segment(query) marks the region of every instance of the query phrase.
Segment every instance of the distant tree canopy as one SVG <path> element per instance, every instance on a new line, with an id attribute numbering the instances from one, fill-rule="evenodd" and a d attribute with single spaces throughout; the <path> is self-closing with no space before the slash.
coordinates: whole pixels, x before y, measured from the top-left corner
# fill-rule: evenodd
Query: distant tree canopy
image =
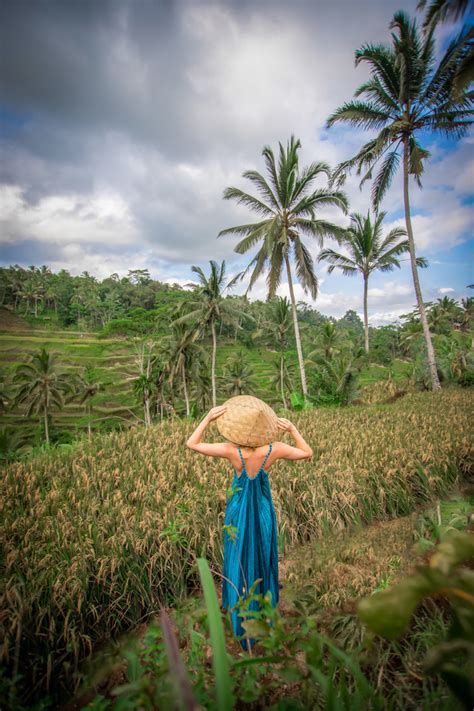
<path id="1" fill-rule="evenodd" d="M 113 273 L 101 281 L 87 272 L 75 277 L 64 269 L 54 274 L 48 266 L 22 268 L 18 265 L 0 268 L 0 305 L 31 323 L 39 323 L 60 329 L 96 331 L 100 337 L 168 336 L 176 315 L 190 310 L 195 294 L 176 283 L 170 285 L 151 278 L 147 270 L 130 270 L 125 278 Z M 250 301 L 243 295 L 227 294 L 222 298 L 242 315 L 238 320 L 216 319 L 216 332 L 219 339 L 225 339 L 250 348 L 267 347 L 275 350 L 275 331 L 271 324 L 274 317 L 274 306 L 281 297 Z M 379 326 L 370 326 L 372 349 L 371 360 L 386 365 L 395 357 L 418 357 L 422 337 L 418 308 L 402 316 L 399 323 Z M 354 349 L 364 344 L 364 324 L 357 312 L 351 308 L 339 319 L 324 315 L 304 301 L 298 301 L 297 312 L 303 339 L 311 349 L 327 323 L 336 325 L 340 343 L 351 343 Z M 448 337 L 454 332 L 464 332 L 468 341 L 473 331 L 473 296 L 459 301 L 445 297 L 426 304 L 433 333 L 440 337 Z M 291 328 L 287 335 L 287 349 L 294 350 L 296 346 Z"/>

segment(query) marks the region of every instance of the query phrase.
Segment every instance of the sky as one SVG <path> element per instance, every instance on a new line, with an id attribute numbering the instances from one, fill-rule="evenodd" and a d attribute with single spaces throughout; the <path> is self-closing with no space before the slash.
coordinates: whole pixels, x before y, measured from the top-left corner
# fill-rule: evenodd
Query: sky
<path id="1" fill-rule="evenodd" d="M 221 0 L 215 3 L 198 0 L 2 0 L 0 11 L 1 113 L 0 162 L 0 265 L 47 265 L 55 272 L 64 269 L 77 276 L 86 270 L 100 280 L 115 272 L 124 277 L 130 269 L 148 269 L 153 279 L 182 285 L 195 280 L 191 265 L 198 265 L 208 274 L 210 259 L 225 260 L 228 279 L 246 267 L 256 250 L 240 255 L 234 252 L 237 237 L 216 235 L 221 229 L 256 219 L 252 212 L 221 197 L 230 184 L 249 191 L 252 186 L 241 174 L 250 168 L 265 173 L 262 150 L 268 144 L 275 150 L 293 134 L 301 140 L 300 166 L 324 160 L 332 167 L 351 156 L 371 137 L 370 133 L 339 125 L 326 130 L 326 118 L 369 77 L 368 67 L 354 65 L 354 52 L 365 43 L 390 42 L 389 22 L 399 8 L 414 16 L 418 0 L 293 0 Z M 422 190 L 411 185 L 412 219 L 418 255 L 427 257 L 430 267 L 419 272 L 425 302 L 448 296 L 458 299 L 473 294 L 466 286 L 473 283 L 473 132 L 457 141 L 427 134 L 422 143 L 432 154 L 426 164 Z M 369 319 L 373 326 L 391 323 L 416 306 L 409 261 L 391 273 L 373 273 L 369 285 Z M 339 318 L 350 308 L 362 315 L 362 279 L 332 272 L 316 262 L 320 288 L 316 302 L 296 283 L 295 296 L 327 315 Z M 398 172 L 381 208 L 387 212 L 384 231 L 403 223 L 402 171 Z M 361 190 L 355 174 L 345 184 L 351 212 L 366 213 L 370 205 L 370 183 Z M 437 46 L 440 53 L 458 27 L 447 25 L 437 30 Z M 350 217 L 332 208 L 318 214 L 345 227 Z M 259 279 L 250 293 L 250 299 L 267 297 L 265 278 Z M 315 261 L 321 246 L 307 238 L 305 242 Z M 244 281 L 227 293 L 244 293 L 248 282 Z M 289 295 L 285 276 L 277 293 Z M 339 248 L 331 239 L 325 239 L 325 246 Z"/>

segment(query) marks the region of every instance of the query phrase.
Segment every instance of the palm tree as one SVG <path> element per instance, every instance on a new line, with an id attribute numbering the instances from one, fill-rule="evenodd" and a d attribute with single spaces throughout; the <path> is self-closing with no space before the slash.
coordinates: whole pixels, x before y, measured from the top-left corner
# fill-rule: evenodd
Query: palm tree
<path id="1" fill-rule="evenodd" d="M 211 392 L 212 386 L 211 376 L 208 361 L 199 361 L 193 363 L 193 375 L 190 387 L 190 395 L 196 404 L 196 408 L 201 412 L 207 411 L 211 405 L 211 400 L 208 394 Z"/>
<path id="2" fill-rule="evenodd" d="M 466 332 L 471 332 L 471 350 L 474 350 L 474 297 L 467 297 L 461 299 L 461 303 L 462 307 L 459 322 L 459 327 L 461 331 Z"/>
<path id="3" fill-rule="evenodd" d="M 86 414 L 88 418 L 88 436 L 91 437 L 92 400 L 96 394 L 104 389 L 104 384 L 95 380 L 92 367 L 88 367 L 83 374 L 79 374 L 75 387 L 75 391 L 72 397 L 75 398 L 77 397 L 80 405 L 84 405 Z"/>
<path id="4" fill-rule="evenodd" d="M 201 268 L 193 265 L 190 269 L 198 275 L 200 284 L 191 283 L 186 285 L 195 287 L 195 299 L 180 303 L 180 309 L 190 308 L 191 311 L 174 320 L 171 324 L 190 324 L 191 329 L 203 334 L 210 326 L 212 337 L 212 355 L 211 366 L 212 400 L 213 406 L 216 407 L 216 355 L 217 351 L 216 322 L 222 319 L 233 325 L 238 324 L 242 316 L 242 312 L 231 299 L 226 300 L 223 295 L 224 290 L 231 286 L 231 282 L 224 287 L 225 267 L 225 259 L 220 266 L 214 261 L 210 259 L 211 271 L 207 278 Z"/>
<path id="5" fill-rule="evenodd" d="M 456 300 L 447 296 L 437 299 L 437 305 L 448 321 L 452 324 L 458 321 L 461 315 L 462 310 Z"/>
<path id="6" fill-rule="evenodd" d="M 287 408 L 285 396 L 285 384 L 289 383 L 290 379 L 284 353 L 288 345 L 288 333 L 291 324 L 290 303 L 286 296 L 284 297 L 278 297 L 272 305 L 270 312 L 270 320 L 269 325 L 273 333 L 273 337 L 276 341 L 280 354 L 279 362 L 280 378 L 280 388 L 284 408 Z"/>
<path id="7" fill-rule="evenodd" d="M 30 417 L 32 413 L 40 413 L 44 418 L 45 438 L 49 445 L 49 438 L 48 416 L 52 405 L 62 409 L 64 405 L 64 398 L 73 392 L 73 382 L 68 371 L 58 371 L 56 360 L 56 354 L 48 353 L 44 347 L 39 352 L 33 355 L 30 363 L 18 365 L 12 380 L 20 385 L 14 399 L 14 405 L 26 403 L 25 416 Z"/>
<path id="8" fill-rule="evenodd" d="M 137 376 L 133 382 L 133 388 L 134 394 L 138 396 L 142 402 L 144 409 L 144 418 L 145 426 L 148 427 L 152 425 L 151 408 L 151 404 L 154 390 L 156 386 L 156 367 L 158 364 L 158 357 L 154 350 L 156 344 L 153 340 L 143 341 L 138 337 L 133 339 L 136 353 L 135 362 L 138 371 Z"/>
<path id="9" fill-rule="evenodd" d="M 362 348 L 356 348 L 353 353 L 348 352 L 329 359 L 320 354 L 314 354 L 312 360 L 306 361 L 315 368 L 318 385 L 318 395 L 324 402 L 325 396 L 329 397 L 343 405 L 348 404 L 355 395 L 357 384 L 357 375 L 359 370 L 358 363 L 361 356 L 364 352 Z"/>
<path id="10" fill-rule="evenodd" d="M 354 157 L 340 164 L 335 171 L 334 178 L 338 184 L 344 181 L 346 173 L 356 166 L 359 174 L 364 173 L 361 183 L 372 178 L 374 167 L 380 159 L 384 158 L 372 188 L 372 201 L 376 211 L 392 181 L 400 160 L 400 150 L 403 155 L 403 180 L 405 217 L 414 286 L 422 323 L 433 390 L 440 390 L 433 347 L 418 277 L 414 238 L 411 220 L 409 193 L 409 176 L 413 175 L 420 187 L 425 160 L 430 154 L 417 142 L 417 133 L 428 130 L 454 137 L 462 137 L 472 123 L 472 97 L 466 91 L 456 100 L 451 95 L 451 88 L 456 69 L 469 50 L 465 41 L 467 29 L 450 45 L 436 68 L 434 64 L 434 42 L 432 29 L 423 38 L 419 33 L 415 20 L 411 22 L 404 12 L 398 11 L 390 25 L 397 32 L 392 34 L 392 46 L 366 44 L 356 52 L 356 64 L 368 62 L 372 77 L 357 89 L 355 96 L 365 95 L 365 101 L 353 100 L 339 107 L 327 120 L 328 127 L 339 121 L 378 131 L 378 135 L 366 143 Z"/>
<path id="11" fill-rule="evenodd" d="M 227 395 L 232 396 L 237 395 L 241 395 L 245 393 L 250 394 L 254 391 L 256 384 L 253 368 L 248 362 L 243 351 L 239 351 L 228 358 L 223 371 L 221 379 L 223 383 L 223 388 Z"/>
<path id="12" fill-rule="evenodd" d="M 251 289 L 259 276 L 267 269 L 268 298 L 273 298 L 280 283 L 283 263 L 286 267 L 303 396 L 307 397 L 307 386 L 290 261 L 293 252 L 298 278 L 305 292 L 309 292 L 314 300 L 318 294 L 318 284 L 310 252 L 303 242 L 302 237 L 316 238 L 321 247 L 325 236 L 334 237 L 342 233 L 342 228 L 324 219 L 317 219 L 315 211 L 319 207 L 335 206 L 347 212 L 348 202 L 344 193 L 326 188 L 313 189 L 312 182 L 322 174 L 330 178 L 331 170 L 325 162 L 315 162 L 300 171 L 297 153 L 302 144 L 292 136 L 285 149 L 281 143 L 278 166 L 270 146 L 264 146 L 263 153 L 268 174 L 268 180 L 256 170 L 246 170 L 242 176 L 248 178 L 259 192 L 259 198 L 235 187 L 228 187 L 224 192 L 224 199 L 234 199 L 240 204 L 244 204 L 262 217 L 261 221 L 220 230 L 219 236 L 231 234 L 243 237 L 233 250 L 242 255 L 261 241 L 260 249 L 244 271 L 237 275 L 233 280 L 242 279 L 250 268 L 254 267 L 246 293 Z"/>
<path id="13" fill-rule="evenodd" d="M 282 351 L 280 354 L 278 359 L 274 361 L 273 366 L 274 370 L 270 382 L 272 386 L 275 386 L 276 392 L 280 391 L 283 406 L 286 410 L 288 406 L 286 400 L 285 393 L 288 389 L 290 392 L 294 390 L 293 377 L 293 365 L 288 364 L 285 353 Z"/>
<path id="14" fill-rule="evenodd" d="M 351 276 L 361 273 L 363 278 L 364 286 L 363 298 L 365 342 L 365 352 L 369 354 L 368 303 L 368 285 L 370 274 L 377 270 L 384 272 L 391 271 L 396 267 L 400 268 L 398 256 L 409 251 L 409 244 L 407 240 L 399 241 L 401 237 L 406 236 L 406 231 L 399 227 L 392 229 L 386 237 L 382 240 L 382 223 L 387 213 L 383 212 L 376 214 L 373 224 L 368 211 L 366 218 L 358 213 L 352 213 L 351 218 L 351 224 L 344 237 L 339 239 L 339 243 L 347 249 L 350 256 L 346 256 L 329 248 L 324 249 L 319 255 L 318 261 L 329 261 L 328 274 L 338 267 L 344 275 Z M 423 257 L 417 257 L 417 266 L 426 267 L 427 263 Z"/>
<path id="15" fill-rule="evenodd" d="M 321 325 L 320 330 L 316 338 L 316 348 L 308 354 L 308 360 L 317 355 L 323 355 L 325 359 L 329 361 L 334 357 L 336 353 L 348 348 L 352 346 L 352 342 L 345 339 L 344 335 L 338 329 L 335 324 L 331 322 L 328 322 Z"/>
<path id="16" fill-rule="evenodd" d="M 195 343 L 198 334 L 197 331 L 189 330 L 184 323 L 172 325 L 173 330 L 173 334 L 166 339 L 169 345 L 169 380 L 171 388 L 173 387 L 174 379 L 179 375 L 182 384 L 186 410 L 186 415 L 190 416 L 190 406 L 188 390 L 189 370 L 196 357 L 199 357 L 198 351 L 202 350 L 201 346 Z"/>

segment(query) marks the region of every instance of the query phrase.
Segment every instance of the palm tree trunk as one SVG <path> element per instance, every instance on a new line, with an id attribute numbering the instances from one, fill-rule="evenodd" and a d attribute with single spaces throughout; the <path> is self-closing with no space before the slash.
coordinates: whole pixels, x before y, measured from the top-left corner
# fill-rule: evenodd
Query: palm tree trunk
<path id="1" fill-rule="evenodd" d="M 46 404 L 44 407 L 44 420 L 45 432 L 45 436 L 47 444 L 51 443 L 50 442 L 49 436 L 48 421 L 48 414 Z"/>
<path id="2" fill-rule="evenodd" d="M 307 398 L 307 388 L 303 357 L 301 343 L 300 335 L 297 317 L 296 305 L 293 287 L 289 260 L 287 254 L 285 254 L 285 259 L 287 270 L 288 280 L 291 302 L 296 343 L 299 365 L 302 389 L 304 398 Z"/>
<path id="3" fill-rule="evenodd" d="M 283 355 L 281 355 L 280 371 L 281 389 L 282 399 L 284 408 L 286 409 L 287 407 L 284 392 L 284 384 L 283 363 Z"/>
<path id="4" fill-rule="evenodd" d="M 145 422 L 145 426 L 148 427 L 151 425 L 150 402 L 150 400 L 149 396 L 148 391 L 146 391 L 144 397 L 144 406 Z"/>
<path id="5" fill-rule="evenodd" d="M 364 280 L 364 321 L 365 343 L 365 351 L 367 355 L 369 352 L 369 341 L 368 318 L 368 277 L 365 273 L 363 276 Z"/>
<path id="6" fill-rule="evenodd" d="M 91 402 L 89 402 L 87 406 L 88 416 L 88 434 L 89 440 L 91 437 L 91 412 L 92 408 L 91 406 Z"/>
<path id="7" fill-rule="evenodd" d="M 212 389 L 212 393 L 213 407 L 216 407 L 216 382 L 215 377 L 216 355 L 217 346 L 216 341 L 216 336 L 215 323 L 212 319 L 211 327 L 212 331 L 213 347 L 212 352 L 211 371 Z"/>
<path id="8" fill-rule="evenodd" d="M 186 415 L 189 416 L 190 414 L 189 400 L 188 396 L 186 378 L 186 374 L 184 360 L 183 358 L 182 369 L 183 386 L 185 399 L 186 407 Z"/>
<path id="9" fill-rule="evenodd" d="M 440 384 L 437 371 L 434 351 L 433 346 L 420 286 L 416 263 L 415 246 L 410 213 L 408 177 L 409 143 L 408 136 L 404 136 L 404 143 L 403 167 L 405 216 L 410 255 L 412 273 L 414 285 L 426 346 L 433 391 L 441 390 Z"/>

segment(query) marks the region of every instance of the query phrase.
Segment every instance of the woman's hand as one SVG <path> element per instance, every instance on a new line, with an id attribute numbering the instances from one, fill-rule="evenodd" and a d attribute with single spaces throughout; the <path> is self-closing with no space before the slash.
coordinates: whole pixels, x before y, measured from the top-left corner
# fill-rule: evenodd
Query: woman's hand
<path id="1" fill-rule="evenodd" d="M 206 416 L 206 421 L 210 422 L 216 419 L 225 413 L 227 406 L 223 405 L 219 406 L 218 406 L 211 409 Z"/>
<path id="2" fill-rule="evenodd" d="M 295 428 L 294 424 L 289 421 L 288 419 L 279 417 L 277 419 L 277 425 L 279 429 L 290 432 L 291 433 L 293 432 Z"/>

